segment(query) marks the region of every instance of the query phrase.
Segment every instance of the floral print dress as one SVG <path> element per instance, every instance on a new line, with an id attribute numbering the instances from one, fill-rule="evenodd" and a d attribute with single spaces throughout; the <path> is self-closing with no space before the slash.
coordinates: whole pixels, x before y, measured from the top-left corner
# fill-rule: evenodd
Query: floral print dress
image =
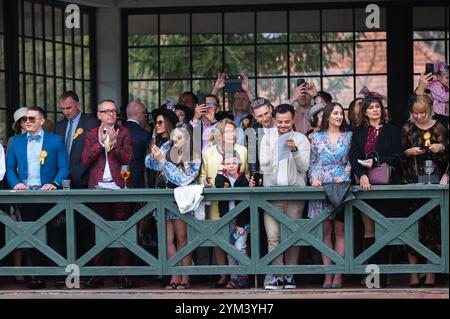
<path id="1" fill-rule="evenodd" d="M 332 146 L 329 141 L 329 133 L 321 131 L 313 134 L 311 142 L 311 152 L 309 172 L 308 172 L 310 183 L 314 180 L 319 180 L 322 184 L 327 183 L 334 182 L 339 178 L 343 179 L 343 181 L 350 181 L 350 176 L 351 168 L 348 155 L 351 144 L 352 132 L 341 132 L 335 146 Z M 321 200 L 309 201 L 308 216 L 309 218 L 313 218 L 319 215 L 326 207 L 325 201 Z"/>

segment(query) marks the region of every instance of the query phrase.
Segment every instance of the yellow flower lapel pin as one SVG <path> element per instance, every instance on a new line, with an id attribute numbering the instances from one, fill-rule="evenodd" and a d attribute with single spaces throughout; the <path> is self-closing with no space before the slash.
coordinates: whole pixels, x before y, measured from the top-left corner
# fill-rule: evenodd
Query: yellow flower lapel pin
<path id="1" fill-rule="evenodd" d="M 84 133 L 84 132 L 83 128 L 78 128 L 74 134 L 73 135 L 73 140 L 74 140 L 80 135 Z"/>
<path id="2" fill-rule="evenodd" d="M 43 150 L 40 153 L 40 157 L 39 161 L 41 165 L 44 165 L 45 159 L 48 155 L 47 151 Z"/>

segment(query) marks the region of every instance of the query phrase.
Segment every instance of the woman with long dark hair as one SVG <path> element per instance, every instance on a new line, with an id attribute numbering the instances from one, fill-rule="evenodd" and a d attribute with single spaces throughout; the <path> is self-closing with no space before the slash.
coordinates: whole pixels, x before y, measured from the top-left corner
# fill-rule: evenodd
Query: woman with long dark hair
<path id="1" fill-rule="evenodd" d="M 309 173 L 309 177 L 312 187 L 319 187 L 325 183 L 336 183 L 349 182 L 351 169 L 348 157 L 352 136 L 352 132 L 349 132 L 344 116 L 344 108 L 338 103 L 333 103 L 327 105 L 324 109 L 321 129 L 317 132 L 313 134 L 311 142 L 311 153 Z M 340 256 L 344 256 L 345 249 L 344 238 L 344 223 L 337 220 L 333 215 L 323 223 L 324 243 L 329 247 L 335 250 Z M 328 208 L 324 200 L 320 201 L 309 201 L 308 217 L 313 218 L 317 216 L 322 212 Z M 342 274 L 326 274 L 323 288 L 338 288 L 342 287 Z M 322 255 L 323 265 L 330 265 L 332 262 L 327 256 Z M 333 248 L 332 236 L 333 220 L 334 224 L 335 243 Z"/>
<path id="2" fill-rule="evenodd" d="M 167 188 L 174 188 L 191 184 L 196 180 L 200 169 L 201 159 L 193 155 L 193 141 L 192 128 L 187 124 L 183 124 L 179 123 L 172 132 L 171 139 L 162 144 L 161 147 L 154 145 L 151 146 L 151 154 L 146 156 L 145 163 L 148 168 L 161 172 L 165 181 Z M 166 224 L 167 256 L 169 260 L 172 257 L 187 244 L 187 227 L 185 222 L 172 212 L 166 210 Z M 172 275 L 170 282 L 165 289 L 186 289 L 190 288 L 189 275 Z M 181 261 L 181 266 L 188 266 L 192 265 L 192 258 L 190 254 Z"/>
<path id="3" fill-rule="evenodd" d="M 361 187 L 365 191 L 370 191 L 372 183 L 369 179 L 369 169 L 377 167 L 383 164 L 387 164 L 393 167 L 390 184 L 399 184 L 401 181 L 402 168 L 401 163 L 402 156 L 401 135 L 400 129 L 394 125 L 388 122 L 388 117 L 385 109 L 383 106 L 382 99 L 374 97 L 367 97 L 363 99 L 360 114 L 360 126 L 354 129 L 350 157 L 353 172 Z M 364 225 L 363 250 L 368 248 L 375 243 L 375 228 L 374 221 L 365 214 L 360 215 Z M 381 202 L 379 200 L 369 202 L 372 206 L 385 216 L 393 213 L 391 211 L 393 202 L 386 199 Z M 383 249 L 380 253 L 368 259 L 370 264 L 381 264 L 386 262 L 389 250 Z"/>

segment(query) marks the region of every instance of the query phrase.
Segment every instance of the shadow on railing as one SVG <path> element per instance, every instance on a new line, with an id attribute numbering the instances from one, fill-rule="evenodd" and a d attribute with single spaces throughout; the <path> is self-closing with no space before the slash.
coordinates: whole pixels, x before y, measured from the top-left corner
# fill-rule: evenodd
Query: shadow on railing
<path id="1" fill-rule="evenodd" d="M 291 219 L 272 205 L 270 201 L 325 199 L 323 188 L 293 187 L 204 189 L 205 201 L 234 200 L 241 202 L 221 219 L 214 221 L 201 221 L 188 214 L 180 214 L 174 200 L 172 190 L 134 189 L 115 191 L 88 190 L 28 191 L 0 191 L 0 204 L 50 203 L 54 206 L 34 222 L 16 222 L 6 212 L 0 211 L 0 225 L 4 224 L 5 244 L 0 249 L 0 263 L 17 248 L 35 248 L 53 262 L 54 266 L 38 266 L 14 267 L 0 264 L 0 276 L 23 275 L 66 275 L 66 265 L 75 264 L 79 266 L 80 275 L 114 275 L 205 274 L 318 274 L 331 273 L 362 274 L 366 272 L 366 261 L 386 245 L 407 245 L 432 263 L 426 264 L 379 264 L 381 273 L 401 273 L 424 272 L 449 273 L 449 231 L 448 212 L 449 190 L 448 185 L 391 185 L 373 187 L 371 192 L 355 191 L 355 200 L 345 205 L 345 255 L 341 256 L 323 243 L 323 222 L 330 216 L 325 212 L 312 219 Z M 157 218 L 157 232 L 158 246 L 157 253 L 152 253 L 139 244 L 137 233 L 137 224 L 156 210 L 158 216 L 164 216 L 166 208 L 175 213 L 188 224 L 189 241 L 185 247 L 177 252 L 172 258 L 167 259 L 165 218 Z M 334 265 L 271 265 L 272 260 L 293 245 L 298 246 L 311 246 L 330 258 Z M 180 261 L 200 246 L 218 246 L 239 261 L 239 265 L 211 266 L 178 266 Z M 405 218 L 386 218 L 364 200 L 383 200 L 384 199 L 426 199 L 425 204 Z M 354 250 L 354 207 L 374 220 L 376 228 L 376 242 L 356 257 Z M 441 247 L 440 256 L 419 241 L 418 221 L 437 207 L 439 207 Z M 238 251 L 230 244 L 229 223 L 247 208 L 250 208 L 250 239 L 251 255 L 247 256 Z M 140 266 L 92 266 L 88 263 L 99 253 L 108 248 L 124 247 L 141 259 Z M 109 203 L 114 202 L 141 203 L 140 207 L 127 221 L 107 221 L 89 207 L 90 203 Z M 263 256 L 260 255 L 261 240 L 259 235 L 266 230 L 260 228 L 261 210 L 269 214 L 280 223 L 281 241 L 278 247 Z M 80 214 L 95 226 L 95 243 L 82 257 L 76 254 L 75 214 Z M 61 255 L 47 243 L 46 225 L 61 213 L 65 218 L 66 256 Z"/>

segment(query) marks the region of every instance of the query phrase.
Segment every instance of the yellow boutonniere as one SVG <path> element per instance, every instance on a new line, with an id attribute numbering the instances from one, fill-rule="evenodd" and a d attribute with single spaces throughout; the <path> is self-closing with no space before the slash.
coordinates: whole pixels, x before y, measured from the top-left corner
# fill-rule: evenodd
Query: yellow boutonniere
<path id="1" fill-rule="evenodd" d="M 251 121 L 247 118 L 245 118 L 242 123 L 243 124 L 243 128 L 247 128 L 250 122 Z"/>
<path id="2" fill-rule="evenodd" d="M 84 130 L 82 128 L 78 128 L 74 134 L 73 135 L 73 140 L 74 140 L 80 135 L 84 133 Z"/>
<path id="3" fill-rule="evenodd" d="M 44 164 L 45 159 L 48 155 L 47 151 L 43 150 L 40 153 L 40 157 L 39 161 L 41 165 L 45 165 Z"/>
<path id="4" fill-rule="evenodd" d="M 428 132 L 424 133 L 423 137 L 425 140 L 425 147 L 429 147 L 431 144 L 431 140 L 430 142 L 431 136 L 432 135 Z"/>

